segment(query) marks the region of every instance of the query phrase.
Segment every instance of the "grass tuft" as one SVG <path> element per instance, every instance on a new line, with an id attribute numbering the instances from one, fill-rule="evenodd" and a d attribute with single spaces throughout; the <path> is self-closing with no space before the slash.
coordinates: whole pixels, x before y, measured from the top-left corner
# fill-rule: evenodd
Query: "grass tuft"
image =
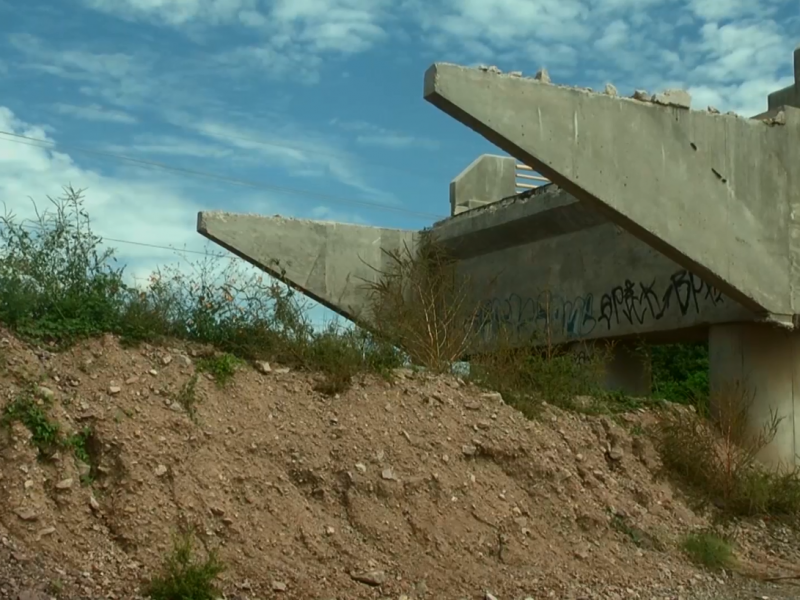
<path id="1" fill-rule="evenodd" d="M 183 533 L 174 539 L 171 553 L 165 558 L 160 574 L 150 580 L 144 591 L 145 595 L 152 600 L 215 600 L 219 595 L 214 582 L 225 569 L 215 552 L 210 552 L 205 560 L 201 562 L 195 559 L 191 535 Z"/>

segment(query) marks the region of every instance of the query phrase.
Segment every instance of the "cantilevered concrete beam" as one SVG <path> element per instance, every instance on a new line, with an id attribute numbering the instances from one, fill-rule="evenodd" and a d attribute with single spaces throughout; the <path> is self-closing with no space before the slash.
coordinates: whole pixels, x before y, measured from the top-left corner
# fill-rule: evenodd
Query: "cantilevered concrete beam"
<path id="1" fill-rule="evenodd" d="M 379 273 L 387 264 L 387 252 L 414 250 L 418 234 L 411 231 L 326 222 L 221 212 L 198 212 L 197 231 L 204 236 L 332 310 L 353 321 L 369 323 L 369 294 L 365 292 L 365 282 L 373 282 L 379 278 Z"/>
<path id="2" fill-rule="evenodd" d="M 692 271 L 749 310 L 789 325 L 799 303 L 800 251 L 797 239 L 800 192 L 800 109 L 785 108 L 778 124 L 625 99 L 437 62 L 425 73 L 425 99 L 555 182 L 578 199 L 603 212 L 611 220 L 685 268 Z"/>

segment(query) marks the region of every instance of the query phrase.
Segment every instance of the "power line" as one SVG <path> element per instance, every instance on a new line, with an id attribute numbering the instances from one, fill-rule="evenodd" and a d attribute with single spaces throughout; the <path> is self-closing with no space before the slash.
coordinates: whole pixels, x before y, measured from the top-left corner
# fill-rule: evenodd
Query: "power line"
<path id="1" fill-rule="evenodd" d="M 270 184 L 239 179 L 213 173 L 174 166 L 164 163 L 131 157 L 106 151 L 92 150 L 68 144 L 37 138 L 0 130 L 0 134 L 15 139 L 9 139 L 5 141 L 42 148 L 59 147 L 90 155 L 114 159 L 149 168 L 154 168 L 186 175 L 216 180 L 243 186 L 323 199 L 333 202 L 352 204 L 371 208 L 427 218 L 438 219 L 444 218 L 445 215 L 410 210 L 377 203 L 336 196 Z"/>

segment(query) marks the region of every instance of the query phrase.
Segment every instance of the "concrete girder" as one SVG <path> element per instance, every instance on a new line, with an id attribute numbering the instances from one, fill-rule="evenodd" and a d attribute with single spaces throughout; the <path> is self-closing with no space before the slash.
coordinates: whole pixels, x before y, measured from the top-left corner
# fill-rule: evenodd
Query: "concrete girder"
<path id="1" fill-rule="evenodd" d="M 321 221 L 211 211 L 198 213 L 197 232 L 335 312 L 355 322 L 369 323 L 369 294 L 364 290 L 365 282 L 378 281 L 379 271 L 387 268 L 387 252 L 405 252 L 406 247 L 413 252 L 419 234 L 413 231 L 372 227 Z"/>
<path id="2" fill-rule="evenodd" d="M 593 207 L 649 245 L 714 286 L 752 312 L 772 321 L 790 325 L 800 299 L 797 290 L 800 274 L 797 220 L 800 216 L 800 109 L 782 108 L 781 124 L 658 105 L 437 62 L 425 72 L 425 99 Z"/>

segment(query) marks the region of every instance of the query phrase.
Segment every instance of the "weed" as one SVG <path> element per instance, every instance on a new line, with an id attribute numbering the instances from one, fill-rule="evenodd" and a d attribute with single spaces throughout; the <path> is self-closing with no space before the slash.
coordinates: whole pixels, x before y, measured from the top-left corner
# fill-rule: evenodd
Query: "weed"
<path id="1" fill-rule="evenodd" d="M 473 345 L 476 340 L 477 329 L 474 325 L 479 309 L 469 303 L 469 283 L 457 273 L 455 262 L 441 246 L 426 237 L 417 248 L 404 247 L 403 251 L 384 251 L 386 267 L 380 270 L 374 267 L 379 276 L 377 281 L 364 283 L 370 295 L 370 319 L 385 340 L 405 351 L 413 363 L 436 373 L 449 372 L 452 363 L 461 359 Z"/>
<path id="2" fill-rule="evenodd" d="M 103 249 L 102 239 L 93 234 L 81 191 L 67 186 L 61 199 L 47 198 L 52 206 L 46 211 L 36 210 L 35 222 L 20 221 L 10 212 L 0 218 L 0 321 L 24 338 L 62 349 L 81 339 L 105 333 L 116 333 L 126 345 L 145 341 L 155 343 L 174 338 L 211 345 L 222 357 L 205 365 L 221 385 L 230 380 L 236 360 L 270 360 L 301 369 L 323 368 L 335 389 L 346 387 L 355 371 L 381 371 L 389 359 L 399 361 L 388 346 L 363 330 L 334 336 L 317 336 L 307 317 L 306 308 L 293 290 L 239 261 L 207 259 L 192 263 L 157 268 L 144 286 L 130 286 L 111 249 Z"/>
<path id="3" fill-rule="evenodd" d="M 95 467 L 92 457 L 91 445 L 94 439 L 94 432 L 91 427 L 84 427 L 83 429 L 68 436 L 63 443 L 64 447 L 71 449 L 76 459 L 89 467 L 86 474 L 81 476 L 81 482 L 85 485 L 90 485 L 94 479 L 95 471 Z"/>
<path id="4" fill-rule="evenodd" d="M 32 392 L 28 391 L 17 395 L 4 409 L 0 422 L 7 426 L 16 421 L 20 422 L 31 432 L 31 443 L 38 449 L 40 458 L 49 458 L 57 450 L 60 432 L 58 423 L 51 421 L 42 406 L 35 400 Z"/>
<path id="5" fill-rule="evenodd" d="M 224 353 L 213 356 L 200 358 L 196 364 L 198 372 L 206 372 L 212 375 L 217 384 L 221 386 L 227 385 L 233 378 L 236 372 L 242 363 L 241 360 L 230 354 Z"/>
<path id="6" fill-rule="evenodd" d="M 162 568 L 162 572 L 151 580 L 145 589 L 145 595 L 153 600 L 213 600 L 219 596 L 214 583 L 215 579 L 224 571 L 225 567 L 214 552 L 210 552 L 205 561 L 199 562 L 195 560 L 191 536 L 187 533 L 182 533 L 174 539 L 172 552 L 165 558 Z"/>
<path id="7" fill-rule="evenodd" d="M 717 570 L 734 566 L 735 560 L 732 546 L 727 540 L 715 533 L 706 531 L 693 533 L 686 536 L 681 545 L 684 552 L 695 562 L 709 569 Z"/>
<path id="8" fill-rule="evenodd" d="M 674 410 L 664 415 L 658 429 L 657 441 L 664 466 L 678 475 L 689 485 L 701 492 L 725 513 L 734 516 L 770 515 L 797 516 L 800 512 L 800 478 L 796 470 L 785 472 L 769 472 L 757 462 L 759 452 L 769 444 L 776 434 L 781 419 L 775 413 L 756 433 L 748 430 L 748 413 L 755 395 L 738 383 L 714 392 L 709 401 L 713 411 L 702 408 L 696 412 L 685 410 Z"/>

